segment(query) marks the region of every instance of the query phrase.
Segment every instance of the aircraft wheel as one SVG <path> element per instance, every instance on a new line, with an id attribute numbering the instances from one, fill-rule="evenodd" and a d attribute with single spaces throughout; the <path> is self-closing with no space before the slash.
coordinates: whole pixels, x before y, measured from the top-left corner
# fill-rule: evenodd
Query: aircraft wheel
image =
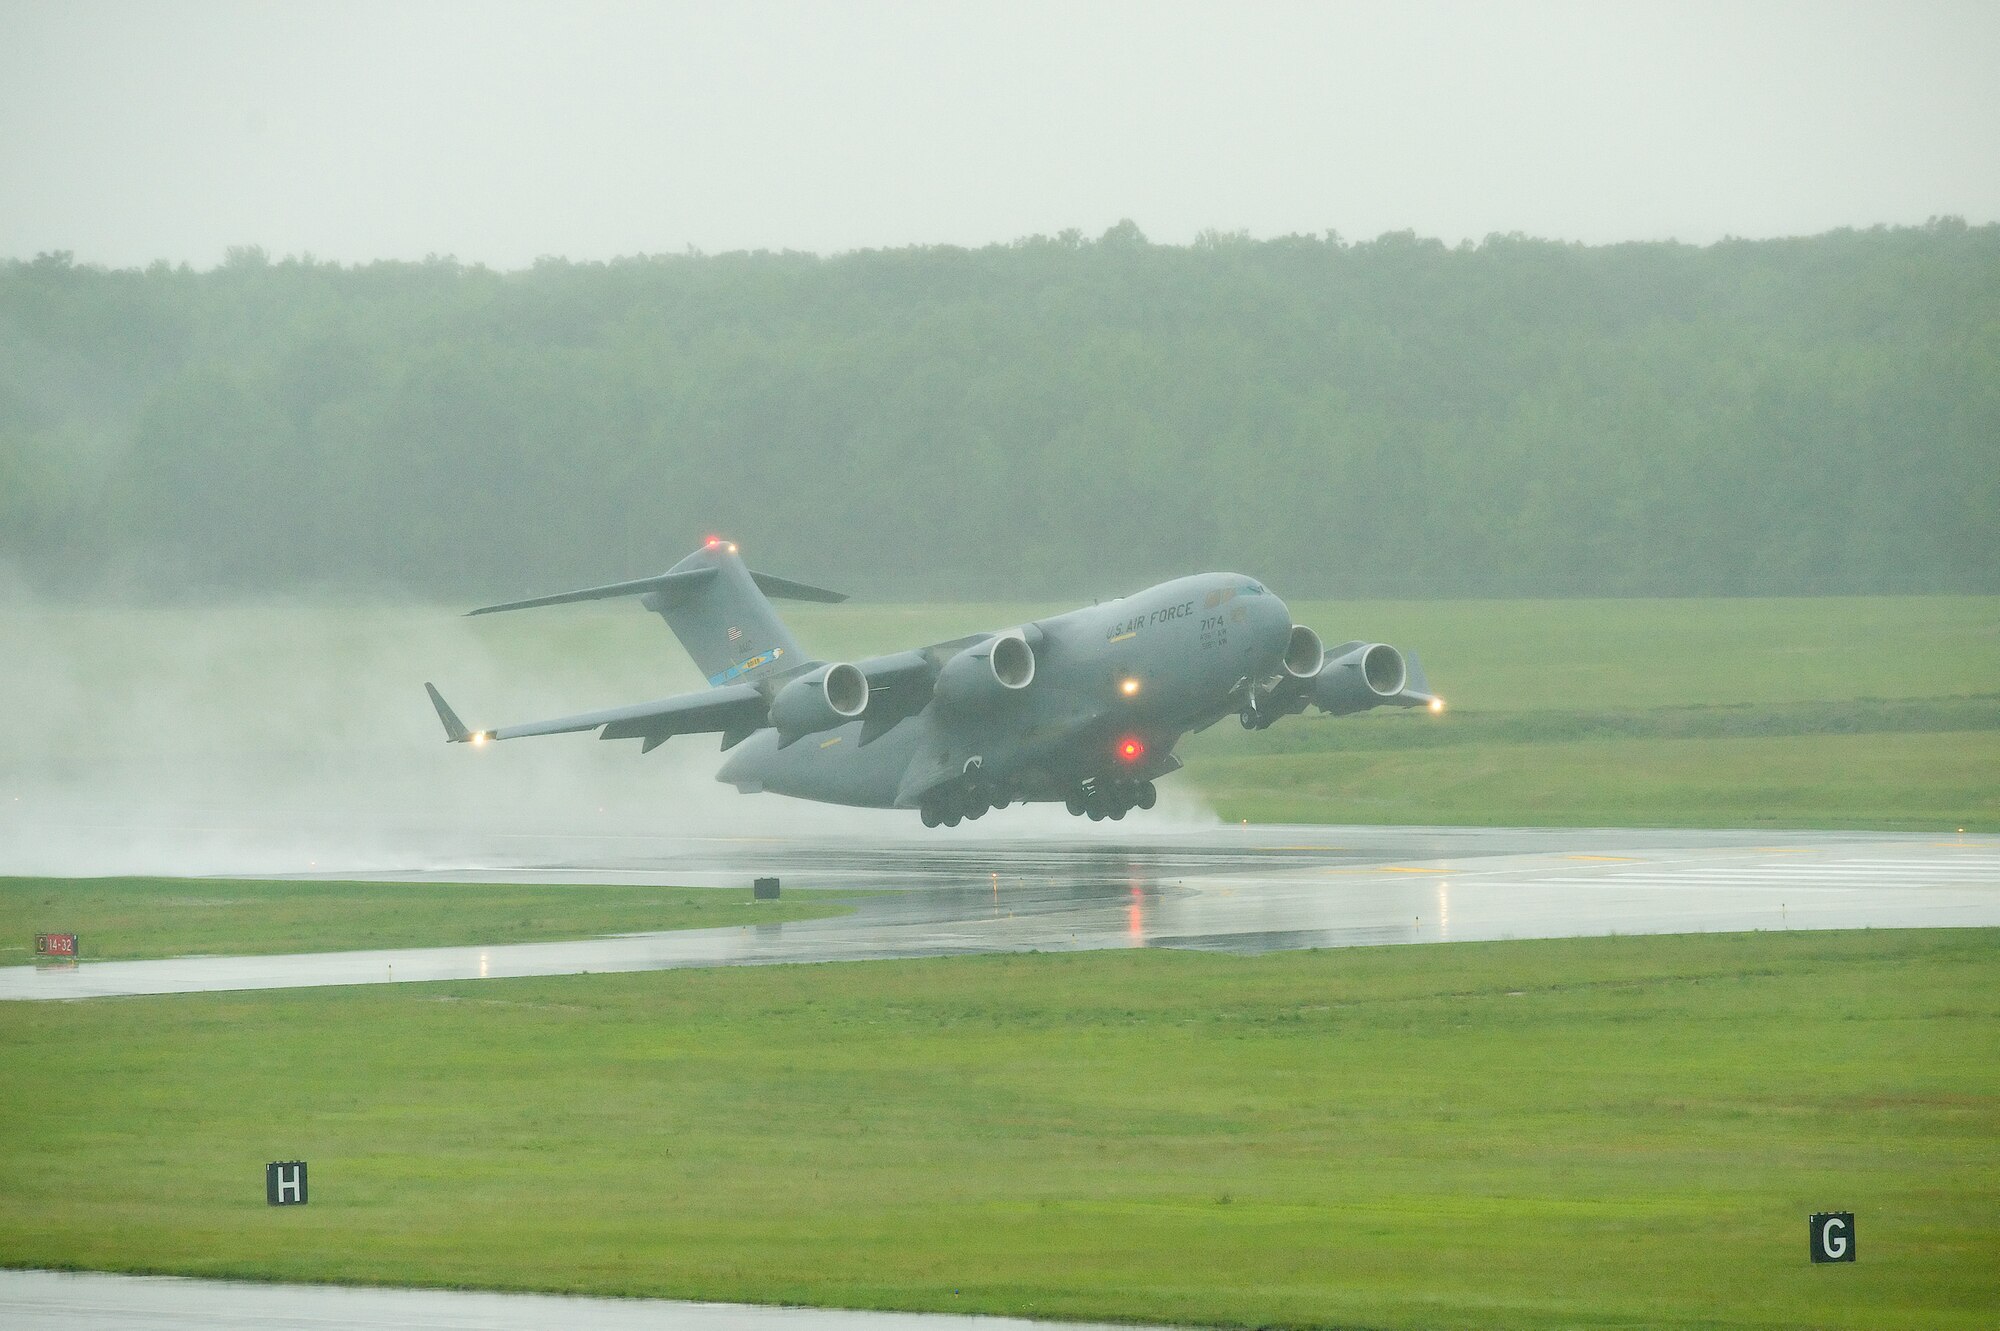
<path id="1" fill-rule="evenodd" d="M 1067 812 L 1073 816 L 1082 816 L 1086 811 L 1086 804 L 1080 794 L 1073 793 L 1065 799 L 1065 805 Z"/>
<path id="2" fill-rule="evenodd" d="M 920 815 L 923 825 L 928 828 L 935 828 L 940 825 L 941 820 L 935 807 L 927 803 L 920 809 Z"/>
<path id="3" fill-rule="evenodd" d="M 957 810 L 953 810 L 944 815 L 942 821 L 944 826 L 949 827 L 957 827 L 962 820 L 961 814 Z"/>
<path id="4" fill-rule="evenodd" d="M 1158 793 L 1156 785 L 1149 780 L 1140 784 L 1137 793 L 1135 803 L 1140 809 L 1150 809 L 1154 807 L 1157 801 Z"/>
<path id="5" fill-rule="evenodd" d="M 1093 821 L 1101 821 L 1105 818 L 1106 814 L 1105 810 L 1098 806 L 1092 805 L 1086 809 L 1087 816 Z"/>
<path id="6" fill-rule="evenodd" d="M 1125 817 L 1131 806 L 1121 803 L 1113 805 L 1107 815 L 1113 820 L 1121 820 Z"/>

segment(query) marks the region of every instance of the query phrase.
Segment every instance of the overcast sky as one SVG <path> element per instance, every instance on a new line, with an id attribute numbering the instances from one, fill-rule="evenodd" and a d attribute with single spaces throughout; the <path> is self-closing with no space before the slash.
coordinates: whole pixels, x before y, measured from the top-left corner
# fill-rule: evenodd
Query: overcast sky
<path id="1" fill-rule="evenodd" d="M 1796 234 L 1957 214 L 1980 223 L 2000 216 L 2000 3 L 1169 4 L 749 3 L 109 3 L 0 0 L 0 257 L 67 249 L 91 263 L 216 262 L 232 244 L 348 261 L 441 254 L 513 268 L 546 254 L 585 258 L 686 249 L 790 248 L 823 251 L 937 242 L 972 245 L 1077 227 L 1090 236 L 1129 216 L 1157 241 L 1184 242 L 1208 227 L 1265 236 L 1332 229 L 1353 239 L 1406 228 L 1454 241 L 1508 231 L 1589 241 Z"/>

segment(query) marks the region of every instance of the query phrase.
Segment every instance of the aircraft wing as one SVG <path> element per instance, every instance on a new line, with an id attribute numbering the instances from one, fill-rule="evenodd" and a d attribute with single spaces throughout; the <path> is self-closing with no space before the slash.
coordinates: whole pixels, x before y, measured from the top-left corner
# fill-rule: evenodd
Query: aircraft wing
<path id="1" fill-rule="evenodd" d="M 766 724 L 767 701 L 753 684 L 737 684 L 645 702 L 540 721 L 477 731 L 467 729 L 432 684 L 425 686 L 445 728 L 448 741 L 475 744 L 522 737 L 599 730 L 601 739 L 642 739 L 642 751 L 649 751 L 676 734 L 722 732 L 726 748 Z"/>

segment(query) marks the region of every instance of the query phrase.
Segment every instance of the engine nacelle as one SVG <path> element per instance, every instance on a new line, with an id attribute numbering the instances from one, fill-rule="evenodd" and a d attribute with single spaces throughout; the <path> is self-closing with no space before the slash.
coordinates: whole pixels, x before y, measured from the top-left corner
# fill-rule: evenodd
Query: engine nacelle
<path id="1" fill-rule="evenodd" d="M 772 700 L 767 718 L 779 735 L 781 748 L 805 736 L 833 728 L 864 715 L 871 691 L 866 677 L 859 668 L 846 662 L 818 667 L 785 684 Z"/>
<path id="2" fill-rule="evenodd" d="M 1407 687 L 1408 673 L 1404 658 L 1398 650 L 1385 644 L 1357 644 L 1336 658 L 1326 660 L 1313 681 L 1311 693 L 1313 704 L 1327 713 L 1344 714 L 1365 710 L 1397 700 Z"/>
<path id="3" fill-rule="evenodd" d="M 994 705 L 1030 686 L 1037 670 L 1034 650 L 1024 638 L 1016 634 L 1001 634 L 964 650 L 943 664 L 934 685 L 934 695 L 945 707 L 974 711 Z"/>
<path id="4" fill-rule="evenodd" d="M 1325 656 L 1323 642 L 1314 631 L 1302 625 L 1294 625 L 1283 658 L 1283 668 L 1288 675 L 1296 679 L 1310 679 L 1318 675 L 1324 663 Z"/>

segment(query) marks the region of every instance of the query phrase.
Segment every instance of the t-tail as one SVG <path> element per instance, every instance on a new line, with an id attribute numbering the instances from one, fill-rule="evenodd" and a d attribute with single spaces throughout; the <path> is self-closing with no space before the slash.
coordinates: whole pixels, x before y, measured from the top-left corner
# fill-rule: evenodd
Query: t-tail
<path id="1" fill-rule="evenodd" d="M 665 573 L 650 577 L 484 607 L 467 612 L 474 615 L 631 595 L 640 596 L 642 605 L 660 615 L 712 686 L 749 683 L 789 672 L 807 660 L 795 637 L 779 618 L 769 598 L 831 603 L 846 600 L 843 594 L 749 569 L 734 543 L 712 537 Z"/>

